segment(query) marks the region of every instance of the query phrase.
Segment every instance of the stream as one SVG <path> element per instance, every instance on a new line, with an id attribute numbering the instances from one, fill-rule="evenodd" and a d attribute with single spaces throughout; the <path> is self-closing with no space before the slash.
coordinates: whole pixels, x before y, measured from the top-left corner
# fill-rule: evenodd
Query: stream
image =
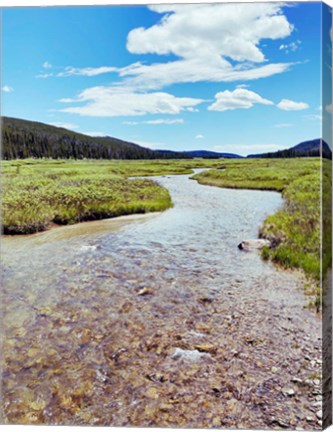
<path id="1" fill-rule="evenodd" d="M 56 228 L 43 233 L 25 236 L 3 236 L 1 243 L 2 278 L 2 326 L 4 330 L 2 380 L 3 422 L 31 424 L 241 428 L 245 429 L 298 428 L 313 430 L 321 428 L 321 322 L 314 312 L 305 308 L 309 300 L 302 291 L 305 281 L 300 273 L 283 270 L 262 260 L 259 253 L 240 251 L 236 246 L 243 240 L 257 238 L 259 227 L 267 215 L 274 213 L 282 204 L 281 195 L 275 192 L 225 189 L 200 185 L 185 175 L 154 178 L 171 192 L 174 207 L 162 213 L 126 217 Z"/>

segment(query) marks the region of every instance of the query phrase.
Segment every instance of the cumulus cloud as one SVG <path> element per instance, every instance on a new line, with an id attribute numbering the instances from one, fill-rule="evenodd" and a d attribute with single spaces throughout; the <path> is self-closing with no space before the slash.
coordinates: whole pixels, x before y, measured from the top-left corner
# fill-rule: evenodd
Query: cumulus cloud
<path id="1" fill-rule="evenodd" d="M 189 97 L 177 97 L 171 94 L 163 92 L 142 93 L 134 92 L 129 89 L 99 86 L 86 89 L 75 99 L 70 99 L 66 98 L 59 101 L 65 103 L 79 103 L 84 105 L 67 107 L 61 110 L 63 112 L 78 114 L 83 116 L 102 117 L 125 116 L 136 116 L 148 114 L 178 114 L 203 102 L 203 100 Z"/>
<path id="2" fill-rule="evenodd" d="M 220 92 L 215 95 L 215 102 L 207 108 L 208 110 L 215 111 L 223 111 L 239 109 L 247 109 L 251 108 L 255 104 L 274 105 L 272 101 L 263 98 L 258 94 L 252 91 L 242 88 L 237 88 L 236 90 L 232 91 L 227 90 L 223 92 Z"/>
<path id="3" fill-rule="evenodd" d="M 293 27 L 288 22 L 287 18 L 283 15 L 280 4 L 258 3 L 260 4 L 211 4 L 150 6 L 150 9 L 158 13 L 167 13 L 159 23 L 147 29 L 141 27 L 131 31 L 128 36 L 127 47 L 129 51 L 136 54 L 151 53 L 162 55 L 173 54 L 183 58 L 192 58 L 199 55 L 203 57 L 217 56 L 229 57 L 236 61 L 242 61 L 261 62 L 265 61 L 265 57 L 259 46 L 260 39 L 274 39 L 285 38 L 291 34 Z"/>
<path id="4" fill-rule="evenodd" d="M 137 62 L 121 68 L 110 66 L 79 68 L 69 67 L 56 75 L 60 77 L 79 75 L 86 76 L 94 76 L 107 73 L 117 73 L 122 80 L 122 84 L 136 89 L 159 89 L 172 84 L 204 81 L 221 82 L 256 80 L 285 72 L 293 63 L 269 63 L 263 51 L 262 40 L 270 39 L 274 40 L 287 38 L 294 29 L 283 12 L 282 3 L 243 3 L 241 4 L 224 4 L 166 5 L 148 6 L 153 11 L 162 15 L 157 24 L 147 28 L 136 28 L 129 32 L 127 40 L 127 50 L 133 54 L 156 54 L 160 56 L 173 55 L 178 59 L 149 64 Z"/>
<path id="5" fill-rule="evenodd" d="M 184 119 L 179 119 L 181 118 L 177 119 L 160 119 L 141 121 L 124 121 L 123 124 L 128 125 L 137 125 L 141 124 L 156 125 L 165 124 L 163 125 L 182 124 L 184 123 Z"/>
<path id="6" fill-rule="evenodd" d="M 303 102 L 297 102 L 290 100 L 286 99 L 282 99 L 277 106 L 279 109 L 287 111 L 291 111 L 304 110 L 309 108 L 309 106 L 307 103 Z"/>
<path id="7" fill-rule="evenodd" d="M 195 139 L 202 139 L 205 137 L 201 134 L 199 134 L 195 136 Z"/>
<path id="8" fill-rule="evenodd" d="M 157 24 L 147 28 L 140 27 L 133 30 L 128 34 L 127 49 L 134 54 L 150 54 L 167 55 L 172 54 L 178 57 L 175 61 L 145 65 L 138 63 L 122 69 L 120 73 L 123 76 L 134 76 L 134 82 L 138 85 L 147 82 L 154 86 L 171 84 L 175 82 L 220 81 L 248 80 L 261 78 L 283 72 L 289 68 L 291 64 L 267 64 L 261 67 L 260 63 L 268 61 L 260 45 L 262 39 L 283 39 L 291 34 L 293 27 L 288 21 L 282 10 L 282 4 L 277 3 L 208 4 L 184 5 L 165 5 L 149 6 L 152 11 L 163 14 L 162 18 Z M 230 58 L 235 64 L 231 64 Z"/>
<path id="9" fill-rule="evenodd" d="M 1 88 L 3 92 L 10 93 L 14 91 L 13 87 L 6 85 Z"/>
<path id="10" fill-rule="evenodd" d="M 127 50 L 133 54 L 154 54 L 162 59 L 151 63 L 135 62 L 124 67 L 108 66 L 78 68 L 70 66 L 55 75 L 59 77 L 78 76 L 94 77 L 101 74 L 116 73 L 120 80 L 109 86 L 87 88 L 76 98 L 64 98 L 61 102 L 73 104 L 61 111 L 82 115 L 107 117 L 111 116 L 155 114 L 177 114 L 183 111 L 198 111 L 197 107 L 204 100 L 190 97 L 179 97 L 160 90 L 168 86 L 181 83 L 246 81 L 269 77 L 287 71 L 294 63 L 271 63 L 265 54 L 263 41 L 283 39 L 291 35 L 293 28 L 283 11 L 283 3 L 231 3 L 227 4 L 177 4 L 148 6 L 153 11 L 161 17 L 153 26 L 136 28 L 129 32 L 127 39 Z M 274 103 L 246 89 L 246 84 L 243 84 L 233 92 L 222 92 L 216 95 L 216 101 L 207 109 L 221 111 L 240 108 L 247 109 L 256 104 L 272 105 Z M 39 77 L 46 77 L 45 73 Z"/>

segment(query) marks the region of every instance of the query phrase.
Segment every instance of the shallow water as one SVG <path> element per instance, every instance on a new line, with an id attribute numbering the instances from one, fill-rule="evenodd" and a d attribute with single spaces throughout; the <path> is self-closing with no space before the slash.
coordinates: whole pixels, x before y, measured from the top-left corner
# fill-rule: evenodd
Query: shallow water
<path id="1" fill-rule="evenodd" d="M 283 271 L 262 260 L 257 252 L 245 253 L 236 248 L 240 241 L 257 237 L 259 227 L 267 215 L 276 211 L 283 204 L 280 194 L 273 192 L 223 189 L 201 185 L 185 176 L 158 177 L 158 182 L 169 189 L 175 206 L 163 213 L 87 223 L 54 229 L 38 235 L 2 238 L 4 347 L 3 390 L 5 423 L 87 424 L 153 426 L 244 427 L 302 427 L 312 429 L 318 427 L 316 412 L 321 395 L 317 382 L 313 382 L 320 374 L 320 322 L 313 313 L 302 308 L 308 302 L 302 291 L 303 279 L 295 273 Z M 308 385 L 295 384 L 292 380 L 295 376 L 312 382 Z M 294 395 L 286 395 L 285 386 L 294 390 Z"/>

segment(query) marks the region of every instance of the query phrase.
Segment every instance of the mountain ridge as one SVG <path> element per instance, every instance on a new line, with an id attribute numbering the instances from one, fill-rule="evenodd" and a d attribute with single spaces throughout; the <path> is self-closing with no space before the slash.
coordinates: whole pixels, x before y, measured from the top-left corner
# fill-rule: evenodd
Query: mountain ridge
<path id="1" fill-rule="evenodd" d="M 294 146 L 284 150 L 279 150 L 275 152 L 262 153 L 258 154 L 251 154 L 246 157 L 249 158 L 280 158 L 303 157 L 317 157 L 321 156 L 321 145 L 322 147 L 322 154 L 324 158 L 332 159 L 332 152 L 330 148 L 327 143 L 319 138 L 310 140 L 304 141 Z"/>

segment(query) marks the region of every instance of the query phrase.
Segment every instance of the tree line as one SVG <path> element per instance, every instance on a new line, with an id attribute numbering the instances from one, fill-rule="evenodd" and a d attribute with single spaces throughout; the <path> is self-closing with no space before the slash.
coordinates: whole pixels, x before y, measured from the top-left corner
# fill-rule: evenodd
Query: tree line
<path id="1" fill-rule="evenodd" d="M 2 159 L 7 160 L 15 159 L 36 158 L 73 159 L 139 159 L 188 158 L 190 157 L 181 153 L 157 151 L 142 147 L 136 144 L 110 137 L 91 137 L 61 128 L 41 123 L 7 117 L 3 117 L 2 122 Z"/>

